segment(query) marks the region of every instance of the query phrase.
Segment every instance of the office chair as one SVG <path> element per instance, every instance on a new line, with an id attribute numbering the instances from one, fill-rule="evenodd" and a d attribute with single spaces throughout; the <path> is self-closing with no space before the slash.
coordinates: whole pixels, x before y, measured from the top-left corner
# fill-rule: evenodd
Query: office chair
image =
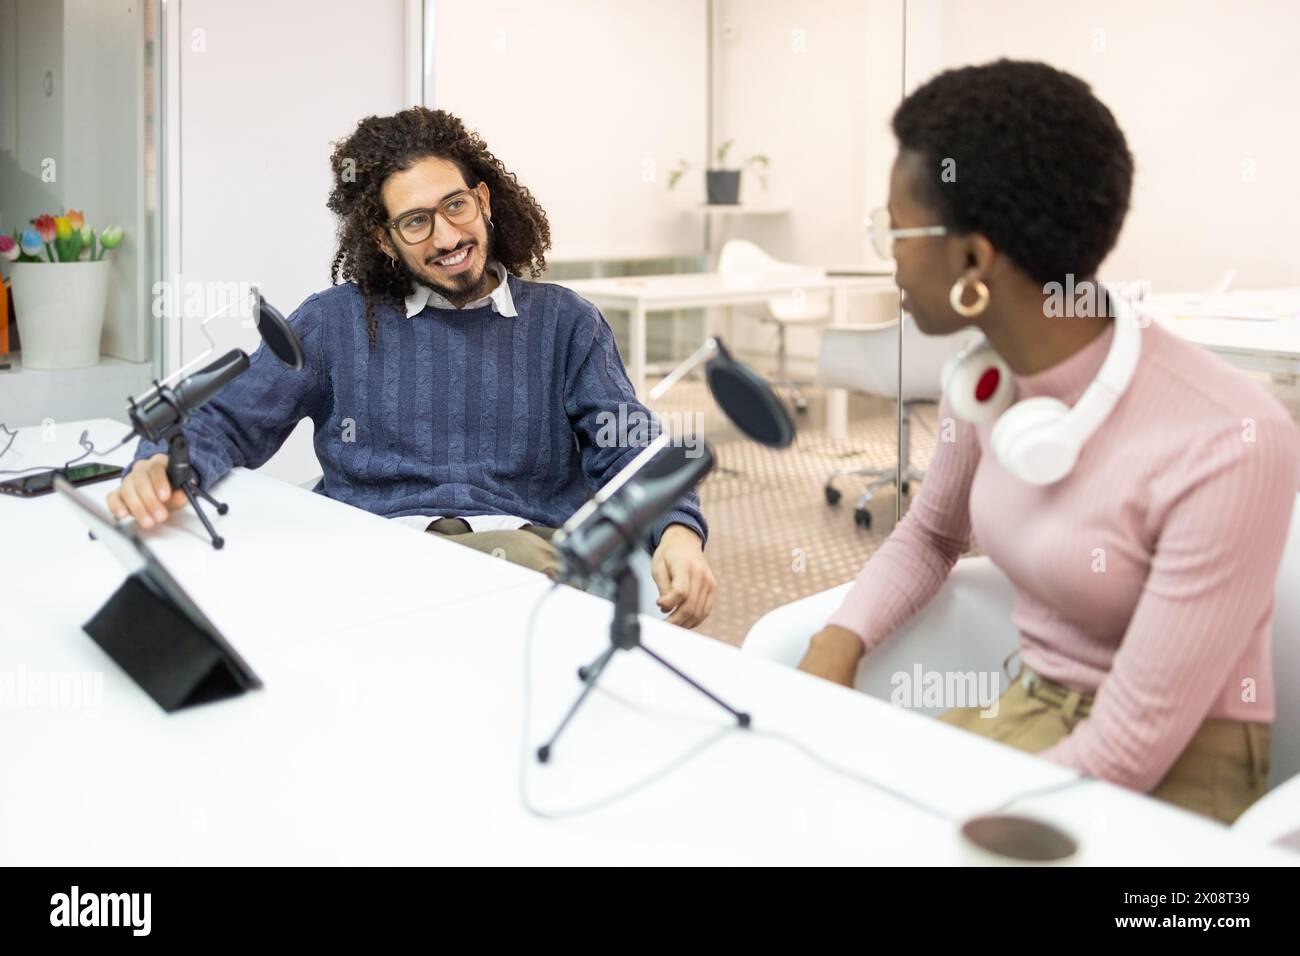
<path id="1" fill-rule="evenodd" d="M 969 339 L 970 333 L 936 337 L 922 335 L 909 315 L 903 330 L 902 382 L 899 381 L 898 339 L 899 319 L 875 323 L 826 327 L 823 333 L 818 366 L 818 384 L 830 388 L 842 388 L 902 401 L 900 440 L 902 451 L 901 495 L 909 496 L 912 483 L 924 479 L 924 470 L 912 466 L 910 442 L 914 408 L 923 403 L 937 403 L 941 394 L 940 379 L 943 363 Z M 846 477 L 869 479 L 854 506 L 854 521 L 859 528 L 870 529 L 873 517 L 867 507 L 877 491 L 898 481 L 897 468 L 864 468 L 839 470 L 829 477 L 823 490 L 828 505 L 837 505 L 843 496 L 835 482 Z"/>

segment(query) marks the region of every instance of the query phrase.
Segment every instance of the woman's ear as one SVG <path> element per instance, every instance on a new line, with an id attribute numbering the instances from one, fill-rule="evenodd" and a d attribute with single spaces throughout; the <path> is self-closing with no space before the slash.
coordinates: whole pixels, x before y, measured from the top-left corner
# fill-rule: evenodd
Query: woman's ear
<path id="1" fill-rule="evenodd" d="M 950 269 L 954 273 L 978 278 L 988 275 L 994 267 L 997 258 L 996 251 L 990 241 L 980 233 L 971 233 L 958 238 L 949 254 Z"/>

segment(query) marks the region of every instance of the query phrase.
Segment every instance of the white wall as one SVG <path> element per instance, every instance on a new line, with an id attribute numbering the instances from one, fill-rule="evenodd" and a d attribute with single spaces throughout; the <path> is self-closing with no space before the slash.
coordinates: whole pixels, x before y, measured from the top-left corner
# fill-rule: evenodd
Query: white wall
<path id="1" fill-rule="evenodd" d="M 1300 189 L 1297 185 L 1300 127 L 1295 103 L 1300 52 L 1300 5 L 1292 0 L 1090 0 L 1086 3 L 1043 2 L 1039 0 L 909 0 L 909 88 L 941 67 L 983 62 L 1003 56 L 1044 61 L 1084 78 L 1118 118 L 1137 161 L 1133 206 L 1118 245 L 1102 269 L 1103 279 L 1149 281 L 1155 291 L 1197 290 L 1227 269 L 1237 268 L 1236 288 L 1300 286 L 1300 249 L 1296 224 L 1300 217 Z"/>
<path id="2" fill-rule="evenodd" d="M 861 172 L 867 163 L 868 131 L 863 123 L 870 84 L 881 71 L 867 58 L 868 22 L 865 0 L 817 0 L 796 4 L 778 0 L 719 0 L 717 23 L 718 112 L 716 141 L 736 140 L 730 159 L 737 160 L 759 152 L 771 157 L 767 202 L 791 208 L 790 215 L 745 219 L 733 232 L 754 241 L 779 258 L 816 264 L 860 260 L 866 243 L 862 212 L 867 203 Z M 756 176 L 745 174 L 742 200 L 760 203 L 764 198 Z"/>
<path id="3" fill-rule="evenodd" d="M 700 215 L 688 206 L 702 198 L 702 175 L 691 176 L 671 195 L 664 190 L 667 173 L 680 158 L 701 165 L 705 150 L 705 3 L 701 0 L 477 0 L 435 3 L 433 91 L 427 105 L 450 110 L 480 132 L 496 156 L 532 191 L 548 214 L 553 236 L 552 260 L 657 258 L 700 254 L 703 231 Z"/>
<path id="4" fill-rule="evenodd" d="M 886 120 L 899 100 L 902 87 L 901 4 L 896 0 L 810 0 L 796 4 L 775 0 L 717 0 L 718 142 L 734 139 L 733 157 L 765 152 L 771 160 L 766 197 L 754 175 L 746 175 L 741 200 L 790 207 L 786 215 L 736 218 L 718 241 L 740 237 L 755 242 L 777 258 L 821 266 L 872 262 L 864 222 L 869 210 L 884 203 L 892 148 Z M 820 342 L 819 330 L 792 327 L 787 334 L 793 374 L 810 376 Z M 736 321 L 737 349 L 750 356 L 772 355 L 776 336 L 771 325 Z M 851 302 L 851 321 L 879 320 L 897 314 L 897 296 L 869 296 Z"/>
<path id="5" fill-rule="evenodd" d="M 171 265 L 184 282 L 259 283 L 266 298 L 287 315 L 312 293 L 328 287 L 336 221 L 325 205 L 330 186 L 330 142 L 349 134 L 362 116 L 395 112 L 404 106 L 404 0 L 371 0 L 362 7 L 350 0 L 185 0 L 180 6 L 176 76 L 180 89 L 168 107 L 179 105 L 179 144 L 171 166 L 179 181 L 169 219 L 178 234 Z M 318 470 L 310 443 L 311 423 L 305 421 L 266 470 L 292 481 L 305 480 Z M 237 346 L 250 351 L 259 343 L 255 329 L 233 319 L 213 322 L 218 354 Z M 179 330 L 183 360 L 191 359 L 205 348 L 195 316 L 186 318 Z"/>

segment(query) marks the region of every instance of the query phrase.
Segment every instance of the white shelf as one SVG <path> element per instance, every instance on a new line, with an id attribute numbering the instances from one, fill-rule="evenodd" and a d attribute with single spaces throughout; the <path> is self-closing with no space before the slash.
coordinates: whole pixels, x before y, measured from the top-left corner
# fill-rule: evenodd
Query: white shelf
<path id="1" fill-rule="evenodd" d="M 741 204 L 715 204 L 699 203 L 695 208 L 722 215 L 782 215 L 790 213 L 789 207 L 769 206 L 761 206 Z"/>
<path id="2" fill-rule="evenodd" d="M 21 368 L 21 355 L 16 353 L 5 357 L 13 367 L 0 373 L 0 421 L 10 428 L 38 425 L 48 418 L 58 422 L 106 417 L 124 421 L 128 396 L 140 394 L 155 376 L 150 362 L 137 363 L 104 356 L 95 367 L 65 370 L 42 370 Z"/>

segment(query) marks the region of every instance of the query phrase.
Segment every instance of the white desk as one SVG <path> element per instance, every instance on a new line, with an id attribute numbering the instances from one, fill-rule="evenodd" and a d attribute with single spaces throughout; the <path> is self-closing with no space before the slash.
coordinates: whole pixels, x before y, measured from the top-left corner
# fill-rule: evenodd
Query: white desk
<path id="1" fill-rule="evenodd" d="M 1295 378 L 1300 372 L 1300 289 L 1278 289 L 1261 291 L 1246 291 L 1210 297 L 1172 294 L 1150 296 L 1142 303 L 1155 320 L 1181 337 L 1209 349 L 1239 368 Z M 1268 320 L 1209 315 L 1205 312 L 1231 312 L 1233 302 L 1239 302 L 1243 310 L 1252 310 L 1260 305 L 1274 303 L 1282 307 L 1289 307 L 1295 317 Z"/>
<path id="2" fill-rule="evenodd" d="M 630 317 L 630 377 L 638 396 L 644 398 L 646 373 L 647 313 L 699 308 L 763 304 L 773 297 L 801 290 L 807 293 L 829 291 L 832 297 L 831 323 L 842 325 L 848 322 L 848 295 L 854 291 L 887 291 L 895 289 L 892 278 L 886 276 L 830 275 L 820 279 L 799 275 L 766 274 L 737 276 L 714 273 L 686 273 L 679 274 L 575 280 L 561 282 L 603 310 L 612 309 L 626 311 Z M 827 394 L 827 433 L 833 440 L 843 440 L 847 429 L 847 392 L 834 388 Z"/>
<path id="3" fill-rule="evenodd" d="M 525 624 L 546 582 L 539 576 L 254 474 L 237 472 L 216 489 L 232 509 L 221 521 L 228 549 L 214 553 L 190 521 L 152 535 L 160 555 L 266 683 L 263 691 L 165 716 L 79 629 L 121 580 L 121 572 L 58 499 L 0 499 L 0 577 L 5 589 L 0 675 L 24 677 L 102 672 L 102 696 L 94 708 L 7 705 L 0 743 L 0 862 L 15 864 L 506 863 L 953 863 L 963 859 L 953 823 L 826 770 L 783 742 L 736 730 L 650 788 L 602 810 L 563 820 L 542 820 L 523 811 L 518 795 Z M 828 759 L 874 777 L 957 817 L 999 804 L 1012 793 L 1069 779 L 1059 767 L 654 620 L 644 620 L 644 640 L 766 727 L 794 736 Z M 637 781 L 727 727 L 726 716 L 644 656 L 616 656 L 601 683 L 635 707 L 596 693 L 557 746 L 551 765 L 528 769 L 532 799 L 550 809 L 585 803 Z M 1089 782 L 1021 805 L 1078 835 L 1085 863 L 1294 864 L 1300 857 L 1255 846 L 1213 823 L 1104 784 Z M 540 613 L 534 646 L 531 746 L 543 740 L 579 688 L 573 670 L 604 647 L 609 604 L 562 587 Z M 273 574 L 288 578 L 293 608 L 266 609 L 273 588 L 255 579 Z"/>

